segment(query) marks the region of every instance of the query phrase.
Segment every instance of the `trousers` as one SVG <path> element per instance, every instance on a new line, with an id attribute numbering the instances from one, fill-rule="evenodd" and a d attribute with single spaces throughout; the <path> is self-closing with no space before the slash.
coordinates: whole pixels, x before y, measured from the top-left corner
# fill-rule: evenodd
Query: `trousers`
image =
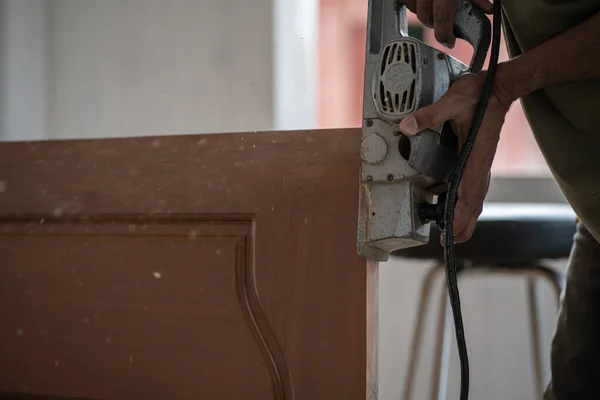
<path id="1" fill-rule="evenodd" d="M 565 274 L 565 286 L 561 296 L 559 310 L 551 346 L 551 382 L 543 395 L 543 400 L 575 400 L 600 399 L 600 244 L 588 230 L 583 223 L 579 222 L 574 237 L 574 241 Z"/>

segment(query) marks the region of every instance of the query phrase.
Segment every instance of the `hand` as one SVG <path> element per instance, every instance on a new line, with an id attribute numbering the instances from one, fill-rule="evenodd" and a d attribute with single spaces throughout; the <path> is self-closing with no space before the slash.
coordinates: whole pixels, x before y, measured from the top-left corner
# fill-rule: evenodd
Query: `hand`
<path id="1" fill-rule="evenodd" d="M 436 40 L 440 43 L 449 48 L 453 48 L 455 44 L 454 27 L 454 23 L 456 4 L 457 0 L 400 0 L 409 10 L 416 14 L 421 23 L 429 28 L 433 28 Z M 486 13 L 491 14 L 493 11 L 493 4 L 488 0 L 471 0 L 473 4 Z"/>
<path id="2" fill-rule="evenodd" d="M 485 115 L 469 157 L 466 164 L 458 190 L 458 196 L 454 218 L 454 237 L 455 243 L 466 242 L 471 236 L 482 209 L 483 203 L 489 187 L 491 166 L 496 152 L 501 130 L 507 113 L 514 99 L 504 90 L 499 79 L 500 69 L 499 65 L 494 89 L 489 99 Z M 460 77 L 451 85 L 447 93 L 436 103 L 419 109 L 403 119 L 400 123 L 399 128 L 406 136 L 413 136 L 425 129 L 437 127 L 447 120 L 456 134 L 461 148 L 469 132 L 476 110 L 484 83 L 486 71 L 478 74 L 467 74 Z"/>

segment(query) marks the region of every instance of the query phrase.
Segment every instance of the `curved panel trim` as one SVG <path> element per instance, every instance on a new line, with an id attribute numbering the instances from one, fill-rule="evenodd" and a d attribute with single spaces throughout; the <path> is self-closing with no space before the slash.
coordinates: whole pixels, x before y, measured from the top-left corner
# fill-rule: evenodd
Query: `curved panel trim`
<path id="1" fill-rule="evenodd" d="M 239 303 L 242 308 L 250 329 L 253 334 L 272 379 L 274 399 L 281 400 L 290 400 L 294 398 L 293 387 L 290 374 L 284 354 L 270 325 L 265 315 L 256 290 L 254 267 L 254 261 L 252 251 L 252 234 L 247 236 L 238 242 L 236 248 L 236 289 Z"/>
<path id="2" fill-rule="evenodd" d="M 274 400 L 294 400 L 292 380 L 285 356 L 264 312 L 256 289 L 253 244 L 254 219 L 252 215 L 212 214 L 174 215 L 86 215 L 66 216 L 44 215 L 0 215 L 0 235 L 33 236 L 118 236 L 187 237 L 190 226 L 207 227 L 198 231 L 198 237 L 231 237 L 238 238 L 235 250 L 235 288 L 240 309 L 256 343 L 271 380 Z M 135 225 L 163 225 L 160 233 L 154 232 L 145 234 L 134 229 Z M 97 227 L 88 233 L 77 227 L 83 224 L 93 224 Z M 212 232 L 211 226 L 220 225 L 219 233 Z M 232 227 L 223 231 L 223 224 Z"/>

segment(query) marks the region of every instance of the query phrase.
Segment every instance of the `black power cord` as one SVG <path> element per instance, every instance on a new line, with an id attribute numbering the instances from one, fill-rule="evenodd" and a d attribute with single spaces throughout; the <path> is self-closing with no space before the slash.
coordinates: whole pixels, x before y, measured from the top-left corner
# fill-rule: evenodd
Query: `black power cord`
<path id="1" fill-rule="evenodd" d="M 456 205 L 458 188 L 467 161 L 485 114 L 489 98 L 492 92 L 498 62 L 500 42 L 501 14 L 501 0 L 493 0 L 493 34 L 489 66 L 477 110 L 469 133 L 459 154 L 458 160 L 448 178 L 447 194 L 445 199 L 443 233 L 444 231 L 444 254 L 446 277 L 450 302 L 452 309 L 461 371 L 460 400 L 467 400 L 469 395 L 469 365 L 457 279 L 457 267 L 456 263 L 453 231 L 454 211 Z"/>

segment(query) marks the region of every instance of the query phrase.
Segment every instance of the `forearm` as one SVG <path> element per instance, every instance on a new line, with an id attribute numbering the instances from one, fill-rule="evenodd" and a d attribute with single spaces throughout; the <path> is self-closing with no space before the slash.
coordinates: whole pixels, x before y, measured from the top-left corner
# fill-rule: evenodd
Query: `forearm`
<path id="1" fill-rule="evenodd" d="M 523 54 L 499 65 L 497 76 L 498 83 L 511 99 L 515 100 L 537 90 L 551 85 L 583 80 L 600 77 L 600 11 L 582 23 L 545 42 Z"/>

